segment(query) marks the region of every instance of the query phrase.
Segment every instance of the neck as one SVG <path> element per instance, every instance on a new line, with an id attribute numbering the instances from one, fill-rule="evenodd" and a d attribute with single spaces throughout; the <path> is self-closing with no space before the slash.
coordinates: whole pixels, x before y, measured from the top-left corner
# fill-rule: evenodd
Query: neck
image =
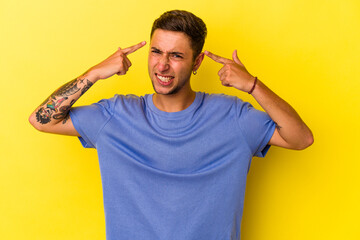
<path id="1" fill-rule="evenodd" d="M 184 110 L 192 104 L 195 99 L 196 93 L 192 90 L 191 89 L 185 93 L 179 93 L 167 95 L 164 95 L 155 93 L 153 96 L 153 102 L 154 104 L 159 110 L 167 112 L 176 112 Z"/>

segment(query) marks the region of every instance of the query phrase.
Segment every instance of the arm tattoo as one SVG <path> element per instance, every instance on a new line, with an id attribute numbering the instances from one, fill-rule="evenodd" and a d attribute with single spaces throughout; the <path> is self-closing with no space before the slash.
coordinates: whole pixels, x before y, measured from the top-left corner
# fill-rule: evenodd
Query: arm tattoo
<path id="1" fill-rule="evenodd" d="M 62 123 L 65 124 L 70 117 L 70 116 L 69 112 L 68 112 L 64 119 Z"/>
<path id="2" fill-rule="evenodd" d="M 81 90 L 80 95 L 81 96 L 94 84 L 87 79 L 86 85 L 84 82 L 85 79 L 75 79 L 65 84 L 58 89 L 52 94 L 42 103 L 40 108 L 36 113 L 36 118 L 38 122 L 42 124 L 46 124 L 50 122 L 52 118 L 58 120 L 63 119 L 63 124 L 65 124 L 69 118 L 69 111 L 71 107 L 75 102 L 78 98 L 70 100 L 70 104 L 62 106 L 65 101 L 69 99 L 69 97 L 73 95 Z M 79 88 L 78 83 L 85 86 Z"/>
<path id="3" fill-rule="evenodd" d="M 65 118 L 68 113 L 68 112 L 73 104 L 74 104 L 75 100 L 73 100 L 75 99 L 71 100 L 70 105 L 62 106 L 60 107 L 58 111 L 60 113 L 53 115 L 53 118 L 57 120 L 61 120 L 61 119 Z"/>
<path id="4" fill-rule="evenodd" d="M 49 122 L 50 122 L 52 113 L 49 109 L 44 109 L 46 108 L 42 107 L 36 112 L 36 117 L 37 121 L 41 123 L 41 124 L 45 124 Z"/>
<path id="5" fill-rule="evenodd" d="M 70 82 L 66 84 L 65 84 L 59 88 L 59 89 L 55 91 L 53 95 L 64 96 L 70 96 L 74 94 L 80 90 L 81 89 L 77 87 L 77 83 L 78 81 L 79 80 L 75 79 Z"/>
<path id="6" fill-rule="evenodd" d="M 39 109 L 36 113 L 36 117 L 37 121 L 41 123 L 41 124 L 45 124 L 51 121 L 51 118 L 54 112 L 57 113 L 58 111 L 58 109 L 63 102 L 68 99 L 67 97 L 61 98 L 57 100 L 56 99 L 55 97 L 51 96 L 47 101 L 46 107 L 44 106 Z"/>
<path id="7" fill-rule="evenodd" d="M 81 96 L 94 84 L 90 81 L 88 79 L 87 82 L 85 86 L 84 87 L 83 89 L 82 87 L 81 93 L 80 97 Z"/>

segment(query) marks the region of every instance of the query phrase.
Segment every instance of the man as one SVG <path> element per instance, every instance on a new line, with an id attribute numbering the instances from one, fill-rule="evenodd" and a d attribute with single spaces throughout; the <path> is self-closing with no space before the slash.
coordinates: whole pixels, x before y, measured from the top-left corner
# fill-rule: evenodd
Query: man
<path id="1" fill-rule="evenodd" d="M 240 239 L 240 224 L 242 215 L 246 178 L 252 156 L 265 156 L 270 144 L 291 149 L 303 149 L 311 145 L 313 141 L 312 133 L 292 107 L 265 86 L 262 82 L 247 71 L 234 50 L 232 60 L 221 57 L 202 49 L 207 31 L 203 21 L 191 13 L 184 11 L 168 11 L 155 20 L 151 33 L 150 50 L 148 58 L 148 69 L 155 93 L 140 97 L 132 95 L 116 95 L 89 106 L 71 108 L 78 98 L 100 79 L 105 79 L 115 74 L 124 75 L 132 64 L 127 56 L 145 46 L 145 42 L 123 49 L 119 48 L 115 53 L 77 78 L 58 89 L 35 110 L 30 117 L 31 124 L 40 131 L 78 136 L 84 146 L 97 148 L 102 176 L 107 239 Z M 205 55 L 222 65 L 219 74 L 222 84 L 251 94 L 264 109 L 266 113 L 254 109 L 251 105 L 231 96 L 194 92 L 191 88 L 190 81 L 191 73 L 196 74 L 203 60 Z"/>

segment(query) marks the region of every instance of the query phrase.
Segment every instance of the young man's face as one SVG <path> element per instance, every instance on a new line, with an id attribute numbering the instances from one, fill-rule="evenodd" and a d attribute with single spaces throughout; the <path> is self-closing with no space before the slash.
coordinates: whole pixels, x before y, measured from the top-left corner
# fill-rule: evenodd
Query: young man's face
<path id="1" fill-rule="evenodd" d="M 151 39 L 149 56 L 148 57 L 148 69 L 150 77 L 152 81 L 153 87 L 156 93 L 166 95 L 189 91 L 191 91 L 190 84 L 190 78 L 192 71 L 197 69 L 201 62 L 197 64 L 198 60 L 193 61 L 193 51 L 190 44 L 190 39 L 185 33 L 156 29 L 153 34 Z"/>

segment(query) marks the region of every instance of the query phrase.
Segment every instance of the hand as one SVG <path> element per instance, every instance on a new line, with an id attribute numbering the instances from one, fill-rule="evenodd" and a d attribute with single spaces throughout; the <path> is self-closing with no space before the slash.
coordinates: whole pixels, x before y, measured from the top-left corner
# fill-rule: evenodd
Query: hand
<path id="1" fill-rule="evenodd" d="M 246 69 L 239 59 L 237 55 L 237 50 L 234 51 L 232 56 L 233 60 L 221 57 L 212 53 L 208 51 L 203 52 L 207 56 L 216 62 L 223 64 L 223 67 L 219 70 L 218 74 L 220 78 L 222 85 L 229 87 L 234 87 L 239 90 L 243 91 L 248 92 L 250 91 L 252 87 L 254 82 L 254 78 Z"/>
<path id="2" fill-rule="evenodd" d="M 110 77 L 114 75 L 114 74 L 121 75 L 125 75 L 128 70 L 132 64 L 131 63 L 127 56 L 132 53 L 136 51 L 145 45 L 147 43 L 144 41 L 140 43 L 124 49 L 122 49 L 119 47 L 117 51 L 102 62 L 94 66 L 87 71 L 88 74 L 90 74 L 94 75 L 97 80 L 100 79 L 105 79 Z"/>

